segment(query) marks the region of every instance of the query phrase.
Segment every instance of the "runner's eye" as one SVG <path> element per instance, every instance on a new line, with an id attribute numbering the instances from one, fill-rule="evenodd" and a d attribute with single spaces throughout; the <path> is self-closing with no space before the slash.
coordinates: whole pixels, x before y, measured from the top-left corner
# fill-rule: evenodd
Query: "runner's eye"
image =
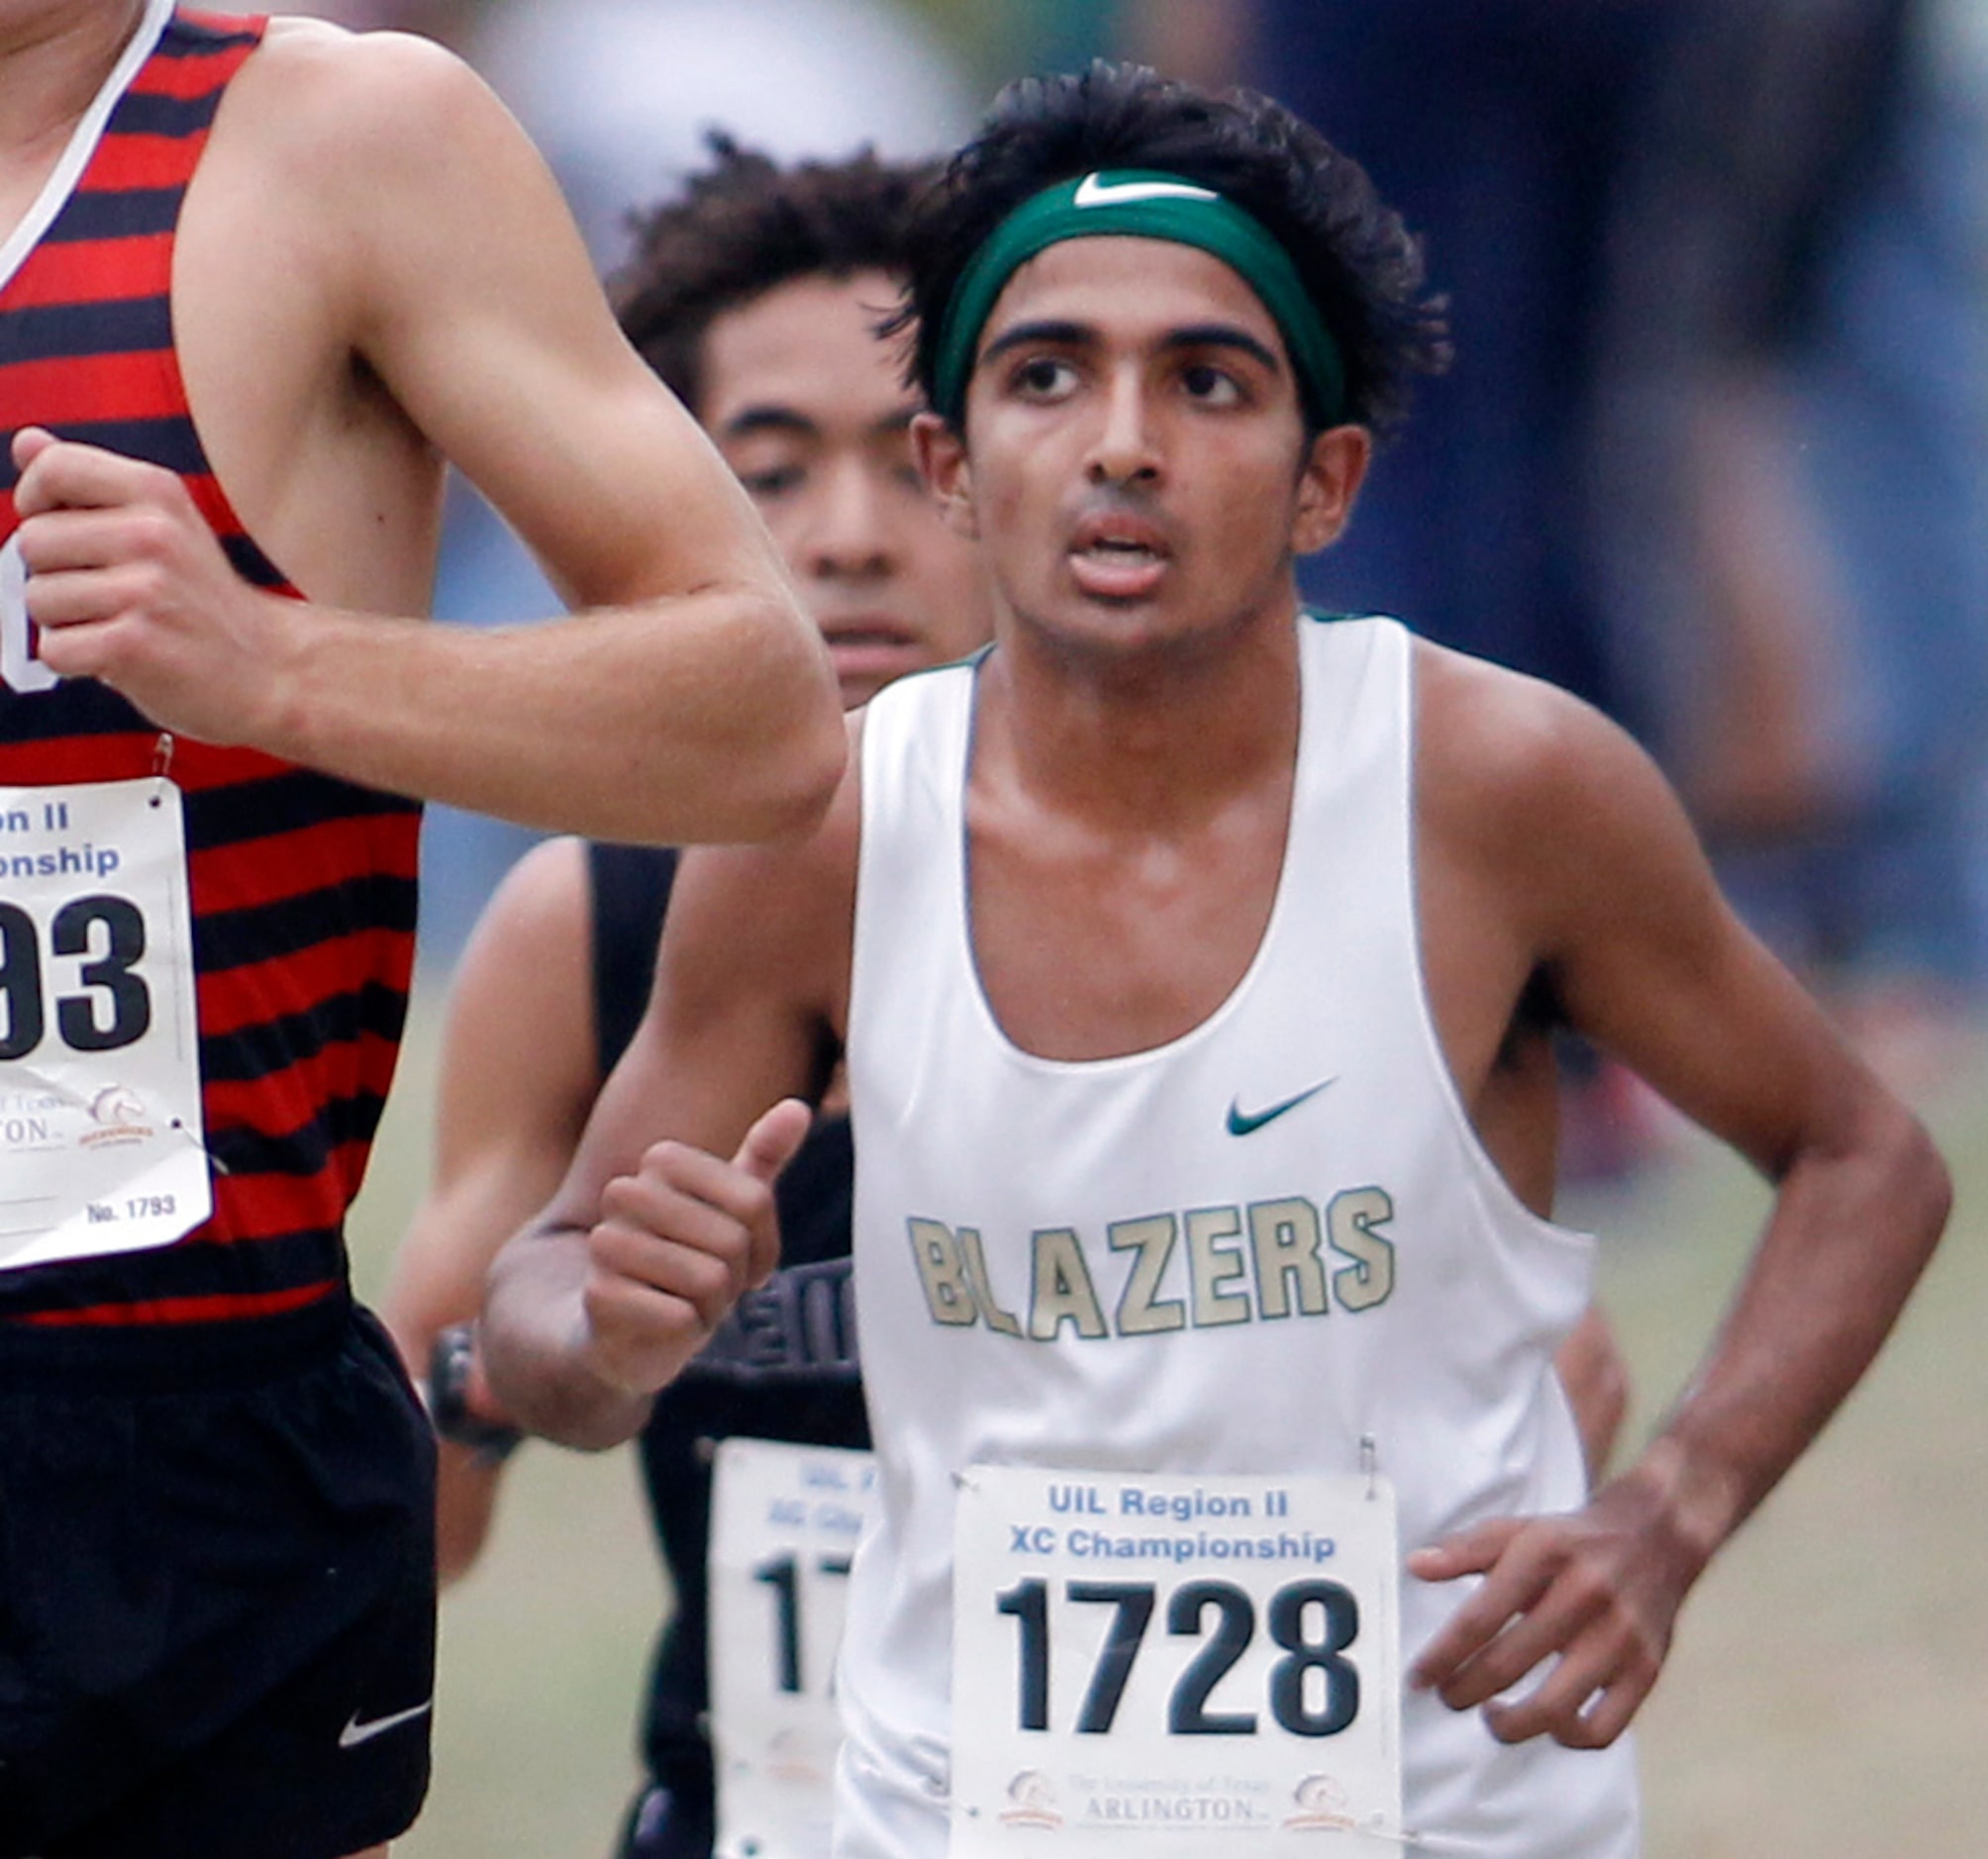
<path id="1" fill-rule="evenodd" d="M 770 500 L 791 492 L 799 487 L 803 478 L 802 468 L 792 463 L 755 470 L 743 470 L 738 473 L 741 483 L 754 500 Z"/>
<path id="2" fill-rule="evenodd" d="M 1055 398 L 1067 392 L 1075 384 L 1076 372 L 1069 362 L 1054 356 L 1036 356 L 1023 360 L 1010 376 L 1011 386 L 1023 395 L 1039 399 Z"/>
<path id="3" fill-rule="evenodd" d="M 1212 363 L 1191 363 L 1182 370 L 1182 385 L 1193 399 L 1212 406 L 1231 406 L 1239 404 L 1243 396 L 1242 386 L 1232 374 Z"/>

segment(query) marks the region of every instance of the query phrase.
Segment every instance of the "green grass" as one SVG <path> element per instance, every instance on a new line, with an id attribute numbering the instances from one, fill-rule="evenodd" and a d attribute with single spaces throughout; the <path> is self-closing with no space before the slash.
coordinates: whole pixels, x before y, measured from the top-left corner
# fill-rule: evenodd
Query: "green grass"
<path id="1" fill-rule="evenodd" d="M 1845 1411 L 1709 1573 L 1687 1607 L 1666 1674 L 1640 1720 L 1650 1859 L 1874 1859 L 1874 1855 L 1982 1852 L 1988 1832 L 1988 1563 L 1983 1526 L 1988 1481 L 1988 1066 L 1930 1107 L 1960 1186 L 1952 1231 L 1888 1350 Z M 592 1459 L 536 1445 L 515 1459 L 493 1543 L 480 1566 L 445 1600 L 435 1786 L 423 1822 L 395 1848 L 397 1859 L 587 1859 L 607 1853 L 635 1777 L 634 1720 L 645 1661 L 665 1599 L 626 1452 Z M 1682 1386 L 1718 1317 L 1765 1205 L 1765 1191 L 1738 1163 L 1697 1140 L 1630 1195 L 1583 1199 L 1565 1213 L 1605 1234 L 1602 1287 L 1637 1381 L 1632 1442 Z M 352 1230 L 360 1292 L 373 1296 L 425 1170 L 432 1053 L 418 1030 Z M 418 998 L 417 1028 L 433 1021 Z"/>

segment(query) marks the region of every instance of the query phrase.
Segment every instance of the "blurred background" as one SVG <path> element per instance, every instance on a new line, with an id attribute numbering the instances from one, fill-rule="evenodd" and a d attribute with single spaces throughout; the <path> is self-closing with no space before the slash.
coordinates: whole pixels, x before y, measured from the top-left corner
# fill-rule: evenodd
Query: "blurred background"
<path id="1" fill-rule="evenodd" d="M 1108 53 L 1277 94 L 1361 161 L 1426 244 L 1431 285 L 1448 295 L 1457 355 L 1380 455 L 1347 540 L 1305 566 L 1307 596 L 1329 609 L 1394 612 L 1424 633 L 1569 686 L 1627 724 L 1679 785 L 1736 902 L 1939 1128 L 1963 1180 L 1955 1232 L 1876 1376 L 1695 1597 L 1642 1735 L 1653 1856 L 1979 1851 L 1988 1817 L 1988 1565 L 1976 1520 L 1988 1483 L 1988 1293 L 1975 1207 L 1988 1111 L 1981 1026 L 1988 925 L 1988 0 L 357 0 L 301 9 L 442 39 L 480 68 L 547 154 L 604 273 L 618 262 L 628 212 L 671 189 L 713 126 L 777 154 L 933 151 L 957 141 L 1006 78 Z M 429 1815 L 400 1850 L 416 1859 L 605 1853 L 632 1775 L 633 1699 L 662 1595 L 627 1465 L 529 1450 L 494 1552 L 447 1605 L 438 1777 Z M 1646 1425 L 1687 1378 L 1765 1202 L 1764 1191 L 1607 1064 L 1570 1052 L 1567 1217 L 1607 1236 L 1604 1296 L 1622 1328 Z M 361 1291 L 375 1291 L 425 1169 L 429 1027 L 459 942 L 525 835 L 440 807 L 430 812 L 414 1038 L 353 1236 Z M 437 611 L 473 625 L 540 616 L 556 605 L 533 565 L 472 494 L 452 497 Z"/>

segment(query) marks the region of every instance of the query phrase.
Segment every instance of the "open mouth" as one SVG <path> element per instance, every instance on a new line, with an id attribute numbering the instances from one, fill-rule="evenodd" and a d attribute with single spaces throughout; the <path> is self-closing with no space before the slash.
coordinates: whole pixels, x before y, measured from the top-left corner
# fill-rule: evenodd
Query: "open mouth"
<path id="1" fill-rule="evenodd" d="M 1088 543 L 1081 552 L 1094 560 L 1123 563 L 1156 562 L 1165 559 L 1164 552 L 1148 542 L 1128 538 L 1105 537 Z"/>
<path id="2" fill-rule="evenodd" d="M 1072 537 L 1072 546 L 1081 552 L 1138 553 L 1160 558 L 1170 553 L 1164 529 L 1159 523 L 1132 508 L 1096 508 L 1078 519 Z"/>
<path id="3" fill-rule="evenodd" d="M 1173 558 L 1165 537 L 1157 526 L 1129 513 L 1107 512 L 1081 521 L 1071 539 L 1069 559 L 1078 587 L 1095 597 L 1109 599 L 1137 598 L 1150 591 Z"/>

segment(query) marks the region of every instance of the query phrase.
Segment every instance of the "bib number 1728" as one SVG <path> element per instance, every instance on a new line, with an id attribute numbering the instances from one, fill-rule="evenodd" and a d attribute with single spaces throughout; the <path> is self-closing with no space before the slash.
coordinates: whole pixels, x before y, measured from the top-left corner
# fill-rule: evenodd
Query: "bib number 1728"
<path id="1" fill-rule="evenodd" d="M 1309 1579 L 1284 1583 L 1267 1598 L 1261 1624 L 1281 1655 L 1268 1668 L 1263 1704 L 1272 1721 L 1295 1736 L 1328 1737 L 1343 1731 L 1359 1714 L 1360 1671 L 1345 1655 L 1359 1633 L 1359 1609 L 1354 1594 L 1335 1580 Z M 1249 1593 L 1230 1581 L 1203 1579 L 1182 1582 L 1165 1597 L 1164 1621 L 1168 1636 L 1201 1642 L 1166 1690 L 1165 1729 L 1173 1735 L 1249 1736 L 1259 1727 L 1256 1710 L 1211 1710 L 1210 1696 L 1247 1651 L 1257 1630 L 1256 1603 Z M 1060 1585 L 1060 1607 L 1113 1610 L 1070 1727 L 1078 1734 L 1099 1735 L 1111 1732 L 1136 1662 L 1161 1601 L 1156 1584 L 1069 1580 Z M 1032 1576 L 995 1597 L 996 1610 L 1018 1621 L 1017 1728 L 1047 1732 L 1050 1724 L 1051 1583 Z"/>
<path id="2" fill-rule="evenodd" d="M 1398 1536 L 1391 1489 L 1380 1475 L 1141 1473 L 976 1464 L 958 1478 L 953 1540 L 950 1859 L 1031 1859 L 1048 1827 L 1061 1827 L 1090 1859 L 1230 1859 L 1245 1845 L 1260 1859 L 1301 1859 L 1328 1828 L 1344 1833 L 1346 1859 L 1384 1851 L 1400 1825 Z"/>

